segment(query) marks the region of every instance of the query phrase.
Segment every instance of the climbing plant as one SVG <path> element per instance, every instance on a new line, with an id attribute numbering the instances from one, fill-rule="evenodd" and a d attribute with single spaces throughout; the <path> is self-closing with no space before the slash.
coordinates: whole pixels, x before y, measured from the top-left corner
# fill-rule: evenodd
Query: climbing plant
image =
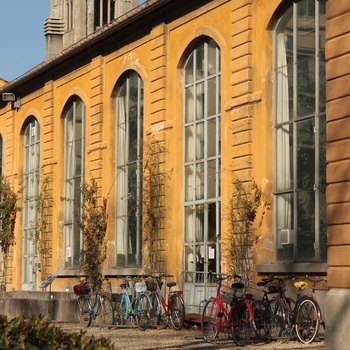
<path id="1" fill-rule="evenodd" d="M 6 264 L 8 256 L 10 249 L 15 243 L 15 235 L 14 231 L 15 227 L 17 212 L 21 210 L 17 203 L 18 201 L 18 194 L 12 190 L 9 180 L 5 176 L 1 176 L 0 179 L 0 244 L 2 252 L 2 260 L 4 276 L 3 277 L 3 282 L 6 289 Z"/>
<path id="2" fill-rule="evenodd" d="M 254 261 L 255 223 L 259 209 L 261 209 L 261 217 L 258 224 L 260 227 L 266 211 L 270 209 L 270 205 L 267 201 L 261 187 L 253 180 L 248 182 L 244 182 L 235 177 L 232 182 L 233 189 L 228 212 L 229 229 L 226 238 L 226 253 L 229 263 L 231 271 L 241 276 L 246 280 L 250 280 L 252 276 Z"/>
<path id="3" fill-rule="evenodd" d="M 167 151 L 164 141 L 157 140 L 152 136 L 143 145 L 144 156 L 143 199 L 144 213 L 145 213 L 143 222 L 145 235 L 144 240 L 147 243 L 149 267 L 151 271 L 158 272 L 163 270 L 162 261 L 162 253 L 164 250 L 164 239 L 162 236 L 162 230 L 164 229 L 165 207 L 165 190 L 167 182 L 170 178 L 171 174 L 165 170 L 165 159 Z"/>
<path id="4" fill-rule="evenodd" d="M 46 279 L 51 273 L 50 268 L 50 261 L 52 258 L 52 248 L 51 243 L 52 235 L 50 234 L 52 231 L 52 225 L 51 221 L 53 204 L 52 190 L 50 186 L 52 182 L 50 176 L 42 173 L 41 178 L 41 184 L 39 193 L 37 199 L 37 209 L 38 215 L 36 231 L 36 242 L 38 246 L 38 250 L 42 261 L 42 279 Z"/>
<path id="5" fill-rule="evenodd" d="M 82 197 L 82 214 L 79 221 L 79 224 L 82 231 L 84 243 L 80 258 L 80 273 L 87 276 L 88 280 L 95 286 L 102 274 L 102 265 L 106 257 L 106 241 L 107 221 L 108 217 L 107 212 L 107 198 L 101 197 L 99 194 L 99 189 L 96 181 L 93 177 L 90 184 L 85 182 L 81 185 Z"/>

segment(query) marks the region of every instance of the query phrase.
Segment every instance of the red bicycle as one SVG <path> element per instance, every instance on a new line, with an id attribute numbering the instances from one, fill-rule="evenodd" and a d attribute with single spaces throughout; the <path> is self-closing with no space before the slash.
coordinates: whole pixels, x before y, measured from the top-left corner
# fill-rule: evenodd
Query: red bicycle
<path id="1" fill-rule="evenodd" d="M 240 282 L 236 282 L 231 285 L 233 293 L 232 294 L 226 293 L 222 291 L 222 281 L 231 278 L 241 278 L 237 275 L 228 275 L 226 276 L 214 276 L 214 280 L 217 285 L 217 291 L 215 296 L 206 301 L 201 318 L 201 329 L 204 340 L 208 342 L 214 342 L 218 339 L 220 339 L 220 332 L 224 333 L 224 338 L 233 339 L 237 346 L 244 346 L 249 341 L 254 325 L 254 312 L 251 303 L 252 295 L 244 293 L 238 296 L 237 290 L 244 289 L 244 284 Z M 224 296 L 226 305 L 225 307 L 223 298 Z M 209 272 L 208 278 L 211 274 Z"/>

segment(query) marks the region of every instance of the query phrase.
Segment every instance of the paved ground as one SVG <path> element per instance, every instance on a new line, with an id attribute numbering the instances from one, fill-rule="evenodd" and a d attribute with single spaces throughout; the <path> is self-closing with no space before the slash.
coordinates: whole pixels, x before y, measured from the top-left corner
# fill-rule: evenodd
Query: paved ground
<path id="1" fill-rule="evenodd" d="M 113 329 L 109 329 L 105 327 L 100 327 L 92 325 L 88 328 L 81 327 L 80 324 L 62 324 L 55 324 L 68 331 L 72 330 L 77 331 L 82 330 L 86 330 L 88 335 L 93 335 L 97 337 L 103 336 L 112 340 L 116 350 L 128 350 L 132 349 L 139 350 L 151 350 L 158 349 L 179 350 L 196 349 L 200 350 L 229 349 L 244 349 L 236 347 L 232 340 L 220 340 L 215 344 L 206 343 L 202 340 L 200 330 L 196 327 L 186 328 L 180 331 L 175 331 L 169 328 L 149 329 L 145 331 L 141 331 L 134 327 L 129 327 Z M 321 350 L 325 349 L 323 341 L 316 342 L 306 345 L 296 341 L 283 340 L 279 340 L 268 343 L 252 341 L 243 348 L 246 350 L 279 350 L 283 349 L 296 350 L 308 349 Z"/>

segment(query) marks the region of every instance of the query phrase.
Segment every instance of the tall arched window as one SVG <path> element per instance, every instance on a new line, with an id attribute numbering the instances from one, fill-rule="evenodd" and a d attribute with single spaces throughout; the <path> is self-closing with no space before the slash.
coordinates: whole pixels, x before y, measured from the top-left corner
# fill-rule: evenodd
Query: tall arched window
<path id="1" fill-rule="evenodd" d="M 84 135 L 85 131 L 85 105 L 79 97 L 75 96 L 68 101 L 64 111 L 64 133 L 65 137 L 64 142 L 64 193 L 64 249 L 65 267 L 79 267 L 80 250 L 82 249 L 82 234 L 80 229 L 79 222 L 81 215 L 81 206 L 82 200 L 81 185 L 84 180 L 84 155 L 85 139 Z"/>
<path id="2" fill-rule="evenodd" d="M 36 234 L 38 215 L 39 178 L 40 144 L 40 132 L 39 125 L 36 119 L 32 117 L 28 122 L 24 131 L 24 161 L 23 184 L 23 257 L 22 255 L 23 271 L 22 277 L 23 285 L 23 289 L 27 289 L 31 290 L 36 281 L 37 246 Z"/>
<path id="3" fill-rule="evenodd" d="M 220 201 L 221 138 L 220 123 L 221 116 L 220 87 L 221 72 L 220 61 L 220 50 L 214 40 L 207 38 L 198 44 L 188 57 L 184 67 L 184 127 L 183 131 L 184 145 L 184 213 L 185 271 L 220 271 Z M 187 281 L 194 280 L 194 275 L 187 273 Z"/>
<path id="4" fill-rule="evenodd" d="M 297 2 L 293 2 L 291 7 L 282 15 L 274 32 L 275 66 L 274 90 L 275 102 L 274 130 L 275 166 L 275 222 L 277 237 L 277 261 L 326 261 L 326 205 L 325 198 L 326 178 L 325 165 L 326 167 L 325 150 L 326 139 L 325 128 L 326 114 L 325 105 L 325 6 L 326 0 L 303 0 Z"/>
<path id="5" fill-rule="evenodd" d="M 116 104 L 117 115 L 116 140 L 116 217 L 117 267 L 141 267 L 142 259 L 141 251 L 142 247 L 142 177 L 143 173 L 142 169 L 143 155 L 142 147 L 143 139 L 143 82 L 141 78 L 137 73 L 132 71 L 123 76 L 118 85 Z"/>

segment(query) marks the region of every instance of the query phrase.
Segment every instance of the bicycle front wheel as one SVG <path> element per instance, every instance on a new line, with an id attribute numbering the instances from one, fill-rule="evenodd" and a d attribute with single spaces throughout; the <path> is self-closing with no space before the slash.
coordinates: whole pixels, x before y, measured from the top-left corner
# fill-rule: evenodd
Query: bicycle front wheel
<path id="1" fill-rule="evenodd" d="M 185 309 L 184 302 L 181 296 L 176 293 L 174 293 L 170 295 L 169 300 L 168 307 L 170 315 L 170 322 L 173 329 L 177 330 L 181 330 L 183 327 L 185 319 Z"/>
<path id="2" fill-rule="evenodd" d="M 232 314 L 232 337 L 234 341 L 237 346 L 244 346 L 249 340 L 251 336 L 252 328 L 252 322 L 250 319 L 249 309 L 243 300 L 238 300 L 233 306 L 234 310 Z"/>
<path id="3" fill-rule="evenodd" d="M 201 328 L 203 339 L 207 342 L 215 342 L 216 338 L 218 338 L 221 327 L 222 324 L 226 324 L 226 315 L 221 313 L 218 305 L 214 299 L 209 299 L 206 303 L 203 309 L 201 317 Z"/>
<path id="4" fill-rule="evenodd" d="M 153 294 L 150 296 L 151 298 L 152 307 L 151 312 L 151 327 L 156 327 L 161 324 L 162 316 L 162 307 L 161 302 L 157 294 Z"/>
<path id="5" fill-rule="evenodd" d="M 139 329 L 144 331 L 145 330 L 150 327 L 151 319 L 151 305 L 149 297 L 145 294 L 141 294 L 137 297 L 135 305 L 136 317 L 136 323 Z"/>
<path id="6" fill-rule="evenodd" d="M 108 297 L 104 296 L 100 296 L 100 309 L 99 311 L 100 321 L 102 325 L 113 325 L 114 323 L 114 313 L 112 304 Z"/>
<path id="7" fill-rule="evenodd" d="M 315 338 L 318 332 L 320 324 L 320 309 L 318 304 L 313 299 L 305 298 L 298 306 L 296 318 L 296 332 L 297 336 L 301 342 L 306 344 L 312 342 Z"/>
<path id="8" fill-rule="evenodd" d="M 76 311 L 78 319 L 81 325 L 85 327 L 89 327 L 91 323 L 92 319 L 92 316 L 90 310 L 89 299 L 85 296 L 79 296 L 79 297 L 76 304 Z"/>
<path id="9" fill-rule="evenodd" d="M 254 329 L 255 333 L 258 338 L 266 338 L 270 337 L 270 314 L 267 309 L 269 306 L 268 304 L 266 309 L 266 307 L 264 303 L 260 300 L 255 300 L 252 306 L 254 311 L 254 318 L 255 324 Z"/>

